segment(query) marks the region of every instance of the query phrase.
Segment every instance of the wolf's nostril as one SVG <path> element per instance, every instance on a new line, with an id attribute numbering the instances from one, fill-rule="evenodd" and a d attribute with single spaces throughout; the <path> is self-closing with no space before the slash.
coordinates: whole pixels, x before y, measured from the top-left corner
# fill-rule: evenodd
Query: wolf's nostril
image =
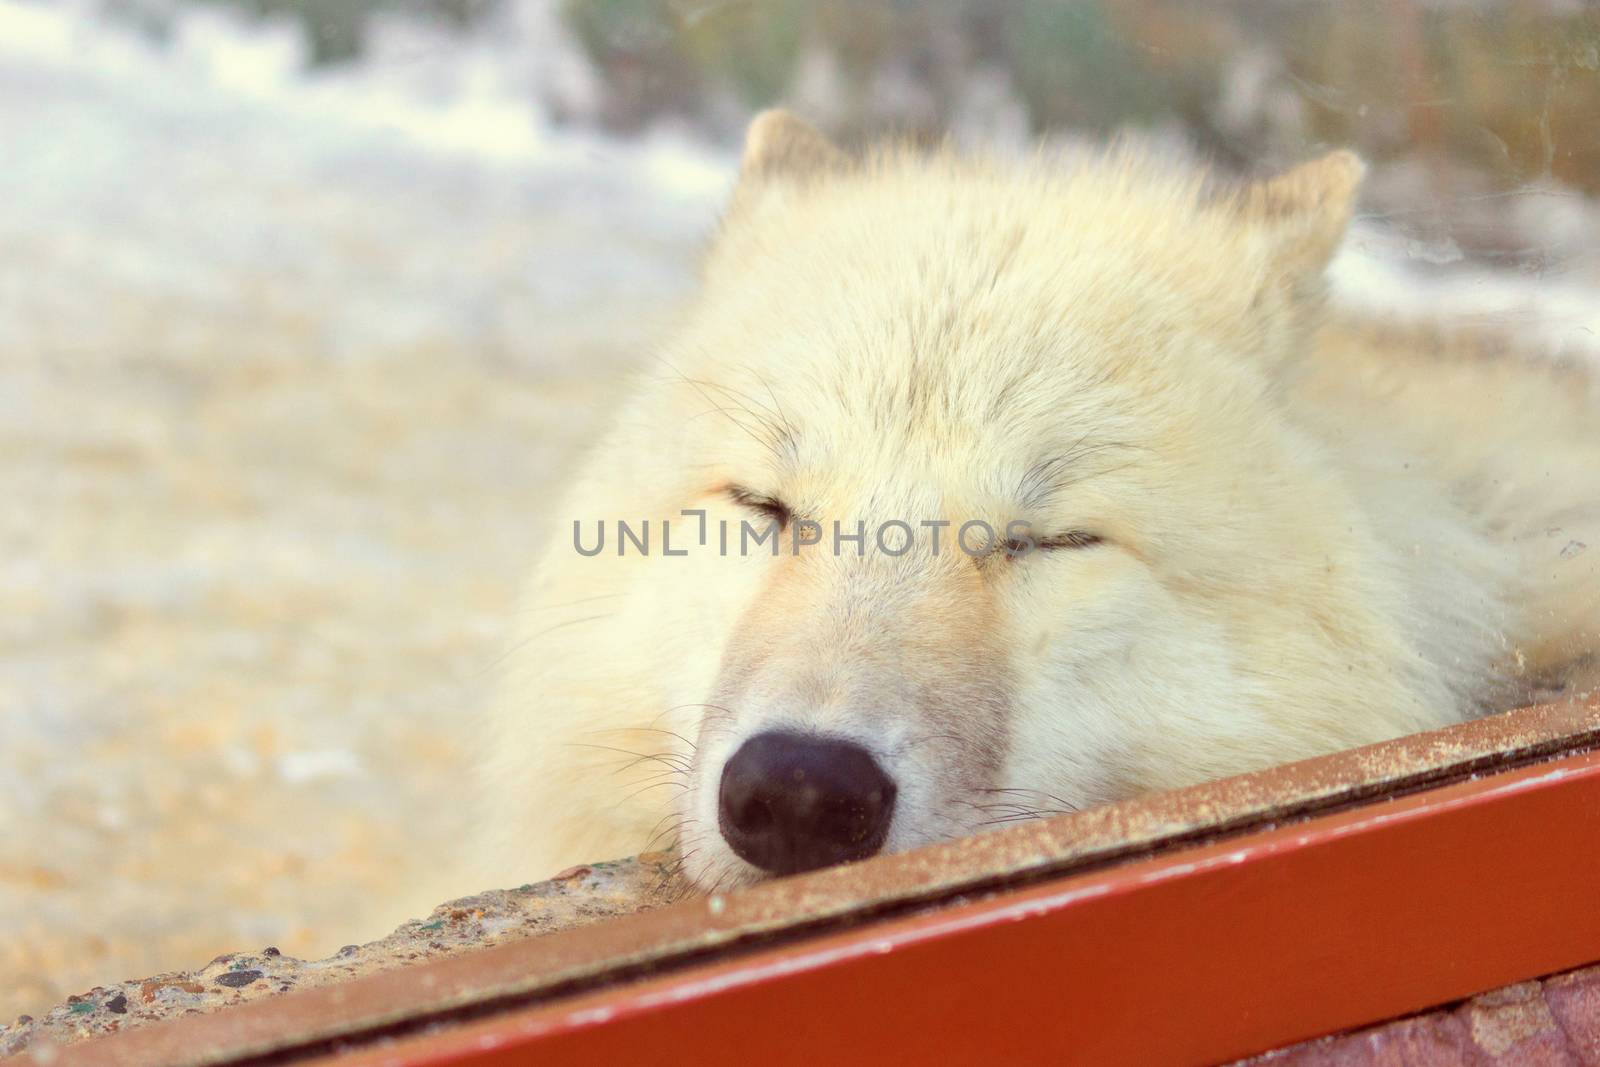
<path id="1" fill-rule="evenodd" d="M 770 732 L 754 736 L 744 743 L 724 767 L 719 794 L 719 823 L 722 834 L 737 855 L 756 866 L 775 874 L 792 873 L 870 856 L 882 848 L 892 818 L 896 786 L 864 747 L 850 742 L 783 732 Z"/>

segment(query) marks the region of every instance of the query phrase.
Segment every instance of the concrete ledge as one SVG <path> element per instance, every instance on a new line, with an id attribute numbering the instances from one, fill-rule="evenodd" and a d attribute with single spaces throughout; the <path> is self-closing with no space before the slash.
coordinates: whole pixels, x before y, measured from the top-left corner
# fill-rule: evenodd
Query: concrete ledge
<path id="1" fill-rule="evenodd" d="M 683 891 L 670 875 L 670 853 L 653 853 L 636 858 L 572 868 L 545 882 L 478 894 L 439 905 L 426 919 L 408 921 L 386 938 L 362 946 L 349 945 L 327 959 L 307 961 L 284 955 L 275 948 L 224 954 L 200 968 L 101 986 L 67 1000 L 38 1018 L 23 1016 L 10 1026 L 0 1027 L 0 1056 L 11 1056 L 32 1049 L 48 1058 L 48 1049 L 92 1037 L 138 1028 L 155 1022 L 204 1013 L 297 990 L 314 988 L 511 940 L 576 928 L 604 919 L 647 910 L 672 901 Z"/>

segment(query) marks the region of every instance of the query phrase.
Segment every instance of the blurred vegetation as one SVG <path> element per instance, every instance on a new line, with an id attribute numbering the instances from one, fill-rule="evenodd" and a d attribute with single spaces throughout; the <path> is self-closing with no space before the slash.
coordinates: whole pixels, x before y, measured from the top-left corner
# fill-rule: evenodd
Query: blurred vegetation
<path id="1" fill-rule="evenodd" d="M 1035 134 L 1062 128 L 1103 132 L 1130 125 L 1179 131 L 1224 161 L 1282 163 L 1323 144 L 1351 145 L 1377 163 L 1404 158 L 1450 185 L 1447 171 L 1471 172 L 1486 192 L 1544 178 L 1600 193 L 1600 6 L 1575 0 L 1509 0 L 1500 4 L 1421 0 L 1218 0 L 1202 4 L 1172 0 L 551 0 L 599 76 L 600 98 L 591 119 L 616 130 L 634 130 L 671 115 L 730 139 L 753 108 L 789 101 L 846 139 L 890 128 L 913 134 L 939 134 L 963 113 L 971 123 L 973 85 L 998 86 Z M 334 63 L 359 54 L 369 18 L 401 10 L 460 28 L 489 23 L 507 5 L 537 0 L 192 0 L 301 21 L 316 63 Z M 549 45 L 529 41 L 531 54 Z"/>
<path id="2" fill-rule="evenodd" d="M 732 94 L 750 109 L 786 98 L 806 51 L 829 55 L 844 80 L 843 95 L 860 103 L 831 122 L 845 136 L 883 124 L 867 96 L 883 71 L 897 71 L 927 103 L 891 119 L 902 128 L 932 133 L 947 119 L 966 77 L 978 69 L 1004 72 L 1037 132 L 1063 126 L 1091 130 L 1169 123 L 1188 129 L 1209 151 L 1237 161 L 1302 154 L 1308 143 L 1350 144 L 1378 161 L 1399 154 L 1459 159 L 1514 184 L 1545 176 L 1592 191 L 1600 190 L 1600 7 L 1536 2 L 1468 4 L 1383 0 L 1314 3 L 1024 0 L 929 3 L 775 0 L 693 4 L 679 0 L 565 0 L 565 14 L 606 86 L 608 122 L 628 128 L 666 113 L 697 114 L 719 94 Z"/>
<path id="3" fill-rule="evenodd" d="M 1006 71 L 1037 125 L 1114 126 L 1161 116 L 1163 96 L 1137 46 L 1117 26 L 1113 5 L 1013 0 L 930 3 L 845 0 L 742 0 L 693 4 L 678 0 L 564 0 L 564 16 L 600 72 L 610 99 L 608 118 L 618 126 L 634 126 L 666 113 L 701 111 L 720 97 L 732 96 L 749 110 L 788 98 L 804 58 L 825 56 L 838 79 L 834 133 L 863 134 L 887 122 L 909 133 L 935 134 L 960 97 L 966 77 L 982 67 Z"/>
<path id="4" fill-rule="evenodd" d="M 194 0 L 198 3 L 241 9 L 255 16 L 290 19 L 300 25 L 308 43 L 311 62 L 316 65 L 327 65 L 358 58 L 364 47 L 369 20 L 376 14 L 392 12 L 411 14 L 463 29 L 476 25 L 501 4 L 499 0 Z M 119 0 L 131 6 L 138 4 L 139 0 Z"/>

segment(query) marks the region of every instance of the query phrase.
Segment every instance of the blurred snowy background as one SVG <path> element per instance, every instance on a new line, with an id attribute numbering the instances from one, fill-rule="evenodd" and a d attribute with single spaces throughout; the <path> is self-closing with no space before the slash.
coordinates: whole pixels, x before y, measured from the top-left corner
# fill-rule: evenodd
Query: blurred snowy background
<path id="1" fill-rule="evenodd" d="M 1274 167 L 1346 143 L 1375 163 L 1361 219 L 1335 270 L 1339 299 L 1368 308 L 1493 321 L 1546 352 L 1589 358 L 1600 342 L 1600 18 L 1579 2 L 1178 3 L 615 0 L 0 0 L 0 1018 L 42 1007 L 102 980 L 133 977 L 267 944 L 304 956 L 383 933 L 399 916 L 373 907 L 401 886 L 424 911 L 466 752 L 459 713 L 484 690 L 543 500 L 685 292 L 732 175 L 740 127 L 755 108 L 784 101 L 846 141 L 890 129 L 1003 147 L 1135 127 L 1242 168 Z"/>

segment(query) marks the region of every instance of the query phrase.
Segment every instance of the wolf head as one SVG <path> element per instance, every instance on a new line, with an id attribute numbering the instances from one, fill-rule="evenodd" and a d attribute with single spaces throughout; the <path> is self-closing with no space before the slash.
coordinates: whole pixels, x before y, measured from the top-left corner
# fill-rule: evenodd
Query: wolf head
<path id="1" fill-rule="evenodd" d="M 960 835 L 1009 821 L 1200 780 L 1414 729 L 1454 697 L 1419 659 L 1386 576 L 1397 565 L 1285 397 L 1318 319 L 1322 271 L 1340 239 L 1363 167 L 1343 151 L 1256 185 L 1223 188 L 1200 173 L 1126 148 L 1091 157 L 1004 163 L 893 148 L 854 158 L 788 114 L 766 113 L 752 124 L 733 201 L 705 262 L 703 287 L 679 332 L 587 472 L 572 517 L 656 522 L 654 552 L 607 542 L 602 558 L 561 562 L 572 589 L 622 603 L 553 657 L 573 679 L 612 675 L 586 724 L 636 722 L 683 738 L 676 824 L 689 877 L 723 886 Z"/>

